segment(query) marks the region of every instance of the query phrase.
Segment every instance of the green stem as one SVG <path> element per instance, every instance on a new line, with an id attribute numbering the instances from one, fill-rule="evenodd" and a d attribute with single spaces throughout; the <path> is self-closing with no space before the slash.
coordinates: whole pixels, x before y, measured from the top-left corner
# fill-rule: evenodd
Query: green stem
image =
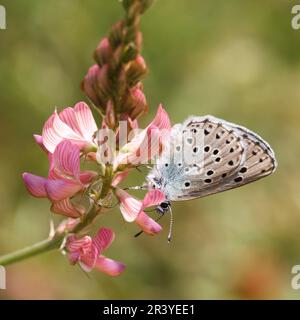
<path id="1" fill-rule="evenodd" d="M 0 265 L 5 266 L 28 258 L 39 254 L 45 252 L 49 251 L 53 249 L 57 249 L 59 248 L 64 237 L 64 235 L 60 235 L 55 237 L 44 240 L 35 244 L 16 251 L 0 257 Z"/>

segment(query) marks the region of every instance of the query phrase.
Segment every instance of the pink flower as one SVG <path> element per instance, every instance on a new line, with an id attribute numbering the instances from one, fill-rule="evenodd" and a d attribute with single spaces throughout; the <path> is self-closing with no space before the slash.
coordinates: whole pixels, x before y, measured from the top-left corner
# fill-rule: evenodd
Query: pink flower
<path id="1" fill-rule="evenodd" d="M 152 235 L 159 233 L 162 229 L 160 225 L 147 215 L 144 211 L 144 209 L 152 206 L 156 206 L 165 200 L 165 195 L 161 191 L 152 189 L 146 195 L 143 201 L 138 200 L 120 188 L 116 189 L 116 194 L 120 201 L 120 210 L 124 218 L 127 222 L 131 222 L 135 221 L 141 228 L 145 233 Z"/>
<path id="2" fill-rule="evenodd" d="M 109 65 L 105 64 L 100 67 L 97 63 L 89 68 L 88 72 L 82 81 L 81 87 L 84 92 L 92 101 L 95 105 L 105 111 L 110 89 L 110 85 L 108 77 Z"/>
<path id="3" fill-rule="evenodd" d="M 59 213 L 72 217 L 78 217 L 84 213 L 84 208 L 71 202 L 70 198 L 87 187 L 92 180 L 97 176 L 97 173 L 90 171 L 80 171 L 80 150 L 79 146 L 67 140 L 64 140 L 58 144 L 53 155 L 50 156 L 50 166 L 48 178 L 37 176 L 30 173 L 24 173 L 23 178 L 28 191 L 34 196 L 40 198 L 49 198 L 52 203 L 52 212 Z"/>
<path id="4" fill-rule="evenodd" d="M 105 228 L 101 228 L 98 233 L 93 239 L 89 236 L 85 236 L 79 239 L 75 234 L 67 238 L 66 248 L 68 253 L 68 258 L 71 264 L 75 264 L 78 263 L 84 271 L 89 272 L 94 268 L 100 271 L 112 276 L 116 276 L 123 272 L 125 268 L 125 265 L 117 261 L 107 258 L 101 254 L 110 246 L 113 241 L 115 236 L 113 230 Z"/>
<path id="5" fill-rule="evenodd" d="M 128 170 L 121 171 L 115 174 L 115 175 L 112 181 L 111 186 L 115 187 L 123 180 L 127 177 L 130 171 L 130 169 L 126 169 Z"/>
<path id="6" fill-rule="evenodd" d="M 94 56 L 95 59 L 100 66 L 102 66 L 105 64 L 109 63 L 111 58 L 112 58 L 113 51 L 108 38 L 106 37 L 102 39 L 98 45 L 95 51 Z"/>
<path id="7" fill-rule="evenodd" d="M 41 146 L 41 142 L 50 153 L 53 153 L 56 147 L 62 140 L 66 139 L 70 140 L 81 148 L 92 149 L 96 147 L 94 140 L 94 134 L 97 130 L 97 126 L 94 119 L 91 111 L 87 105 L 83 102 L 79 102 L 72 108 L 68 107 L 58 114 L 56 110 L 46 122 L 43 128 L 42 137 L 36 136 L 36 140 Z"/>
<path id="8" fill-rule="evenodd" d="M 139 83 L 137 85 L 132 88 L 129 89 L 125 100 L 123 104 L 122 112 L 126 114 L 133 120 L 137 118 L 147 112 L 148 112 L 149 108 L 147 103 L 146 98 L 142 90 L 142 85 L 143 84 Z"/>
<path id="9" fill-rule="evenodd" d="M 115 160 L 114 167 L 115 171 L 120 165 L 127 164 L 138 165 L 142 163 L 144 164 L 147 163 L 156 156 L 158 155 L 161 150 L 163 143 L 167 143 L 168 135 L 171 129 L 170 119 L 167 113 L 161 105 L 159 105 L 158 110 L 155 117 L 151 123 L 143 130 L 139 133 L 135 134 L 131 141 L 126 144 L 121 148 L 119 153 Z"/>

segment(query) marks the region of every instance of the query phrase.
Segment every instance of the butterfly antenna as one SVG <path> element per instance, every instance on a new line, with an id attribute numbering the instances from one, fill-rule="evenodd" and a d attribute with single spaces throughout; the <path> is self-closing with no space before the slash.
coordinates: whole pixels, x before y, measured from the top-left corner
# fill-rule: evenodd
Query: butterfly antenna
<path id="1" fill-rule="evenodd" d="M 170 243 L 172 239 L 172 235 L 173 221 L 173 215 L 171 206 L 169 207 L 170 217 L 170 223 L 169 228 L 168 239 L 168 243 Z"/>
<path id="2" fill-rule="evenodd" d="M 123 188 L 123 190 L 148 190 L 148 186 L 149 185 L 145 184 L 140 186 L 135 186 Z"/>

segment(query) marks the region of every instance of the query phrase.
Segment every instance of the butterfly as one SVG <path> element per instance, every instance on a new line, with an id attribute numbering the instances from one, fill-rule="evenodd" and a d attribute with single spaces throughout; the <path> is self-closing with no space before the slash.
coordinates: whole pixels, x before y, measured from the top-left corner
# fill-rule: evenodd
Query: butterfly
<path id="1" fill-rule="evenodd" d="M 169 141 L 146 178 L 148 182 L 147 188 L 157 189 L 165 194 L 166 200 L 157 207 L 156 211 L 163 214 L 171 209 L 171 202 L 190 200 L 203 197 L 242 186 L 267 176 L 275 171 L 277 164 L 274 153 L 270 145 L 257 134 L 246 128 L 209 115 L 201 117 L 191 116 L 181 124 L 177 124 L 172 128 Z M 188 153 L 188 158 L 182 157 L 183 149 Z M 172 235 L 169 231 L 169 241 Z"/>

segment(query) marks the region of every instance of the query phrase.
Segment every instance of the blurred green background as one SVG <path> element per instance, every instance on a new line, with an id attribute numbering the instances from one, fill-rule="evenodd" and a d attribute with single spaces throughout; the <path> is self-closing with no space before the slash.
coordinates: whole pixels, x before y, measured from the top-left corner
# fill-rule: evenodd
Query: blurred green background
<path id="1" fill-rule="evenodd" d="M 244 187 L 202 199 L 172 205 L 175 215 L 174 238 L 171 246 L 167 242 L 168 217 L 162 220 L 164 231 L 156 237 L 142 236 L 136 239 L 132 236 L 138 230 L 135 225 L 124 223 L 117 209 L 103 217 L 97 224 L 112 227 L 118 236 L 106 255 L 126 263 L 127 269 L 121 277 L 113 278 L 93 271 L 88 277 L 77 267 L 69 266 L 66 258 L 57 252 L 50 252 L 7 268 L 7 290 L 0 290 L 0 296 L 7 299 L 108 299 L 197 299 L 220 298 L 239 299 L 300 298 L 300 292 L 291 288 L 291 267 L 300 263 L 300 174 L 299 166 L 300 120 L 300 32 L 291 28 L 291 8 L 295 1 L 278 0 L 224 1 L 194 0 L 184 1 L 158 0 L 142 19 L 144 39 L 143 53 L 151 71 L 144 84 L 151 111 L 141 122 L 145 125 L 152 117 L 161 101 L 168 111 L 174 123 L 183 121 L 190 114 L 201 115 L 210 114 L 247 126 L 260 134 L 273 146 L 278 158 L 279 168 L 274 175 Z M 56 106 L 60 108 L 71 105 L 84 98 L 78 86 L 92 62 L 92 53 L 98 42 L 109 30 L 111 25 L 123 15 L 122 8 L 118 0 L 48 0 L 1 0 L 7 11 L 7 31 L 0 30 L 0 237 L 0 253 L 3 254 L 43 239 L 48 235 L 50 214 L 48 201 L 36 199 L 27 194 L 20 173 L 27 171 L 45 175 L 48 167 L 47 159 L 31 138 L 33 133 L 40 133 L 44 122 Z M 142 182 L 142 176 L 138 175 L 127 184 L 134 185 Z"/>

